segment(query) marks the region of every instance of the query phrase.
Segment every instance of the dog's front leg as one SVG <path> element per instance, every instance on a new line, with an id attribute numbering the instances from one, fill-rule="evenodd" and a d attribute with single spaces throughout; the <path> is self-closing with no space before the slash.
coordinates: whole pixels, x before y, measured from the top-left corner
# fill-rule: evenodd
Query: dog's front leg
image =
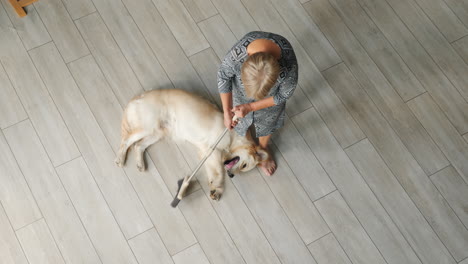
<path id="1" fill-rule="evenodd" d="M 215 150 L 207 160 L 205 164 L 205 168 L 207 172 L 208 181 L 210 189 L 210 197 L 214 200 L 219 200 L 221 196 L 224 191 L 224 172 L 223 165 L 221 157 L 221 151 Z"/>

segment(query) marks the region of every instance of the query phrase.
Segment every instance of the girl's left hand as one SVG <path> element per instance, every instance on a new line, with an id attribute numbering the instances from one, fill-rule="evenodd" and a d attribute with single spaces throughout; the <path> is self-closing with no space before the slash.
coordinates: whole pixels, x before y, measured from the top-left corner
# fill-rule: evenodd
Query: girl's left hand
<path id="1" fill-rule="evenodd" d="M 243 104 L 241 105 L 236 106 L 230 111 L 234 112 L 234 113 L 237 117 L 241 118 L 245 117 L 248 113 L 252 111 L 250 104 Z"/>

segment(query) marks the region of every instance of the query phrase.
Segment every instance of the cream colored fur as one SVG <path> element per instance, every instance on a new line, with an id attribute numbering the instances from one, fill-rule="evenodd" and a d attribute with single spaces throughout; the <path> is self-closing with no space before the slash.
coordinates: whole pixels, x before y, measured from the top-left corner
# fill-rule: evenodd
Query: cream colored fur
<path id="1" fill-rule="evenodd" d="M 174 140 L 185 140 L 197 146 L 201 153 L 206 153 L 211 146 L 224 129 L 222 113 L 212 104 L 200 97 L 182 90 L 169 89 L 167 90 L 154 90 L 146 92 L 132 99 L 127 106 L 123 115 L 121 130 L 122 135 L 121 144 L 115 162 L 120 168 L 124 165 L 128 148 L 133 145 L 136 153 L 137 167 L 141 172 L 145 169 L 143 154 L 146 148 L 164 137 L 168 137 Z M 236 132 L 230 131 L 221 141 L 205 163 L 211 191 L 211 198 L 218 200 L 224 189 L 224 177 L 226 173 L 223 162 L 239 156 L 239 160 L 229 171 L 233 173 L 251 170 L 259 163 L 267 159 L 268 155 L 265 151 L 258 147 L 251 138 L 238 136 Z"/>

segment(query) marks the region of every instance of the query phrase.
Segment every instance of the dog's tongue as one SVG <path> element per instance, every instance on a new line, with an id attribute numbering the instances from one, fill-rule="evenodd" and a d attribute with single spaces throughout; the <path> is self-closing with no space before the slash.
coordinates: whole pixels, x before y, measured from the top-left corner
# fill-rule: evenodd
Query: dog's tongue
<path id="1" fill-rule="evenodd" d="M 235 159 L 231 161 L 227 164 L 225 164 L 226 169 L 228 169 L 228 170 L 232 168 L 237 162 L 237 160 Z"/>

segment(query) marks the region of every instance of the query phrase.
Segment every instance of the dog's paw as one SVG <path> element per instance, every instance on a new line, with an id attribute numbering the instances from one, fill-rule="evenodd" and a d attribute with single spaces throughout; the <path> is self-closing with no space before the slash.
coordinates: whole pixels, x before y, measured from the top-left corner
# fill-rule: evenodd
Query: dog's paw
<path id="1" fill-rule="evenodd" d="M 210 191 L 210 195 L 211 199 L 219 201 L 222 195 L 223 191 L 223 189 L 221 188 L 215 188 L 217 189 L 213 189 Z"/>
<path id="2" fill-rule="evenodd" d="M 117 157 L 114 161 L 117 166 L 122 168 L 123 167 L 125 162 L 123 158 L 119 157 Z"/>
<path id="3" fill-rule="evenodd" d="M 147 169 L 146 168 L 144 161 L 137 161 L 137 169 L 141 172 L 143 172 Z"/>

